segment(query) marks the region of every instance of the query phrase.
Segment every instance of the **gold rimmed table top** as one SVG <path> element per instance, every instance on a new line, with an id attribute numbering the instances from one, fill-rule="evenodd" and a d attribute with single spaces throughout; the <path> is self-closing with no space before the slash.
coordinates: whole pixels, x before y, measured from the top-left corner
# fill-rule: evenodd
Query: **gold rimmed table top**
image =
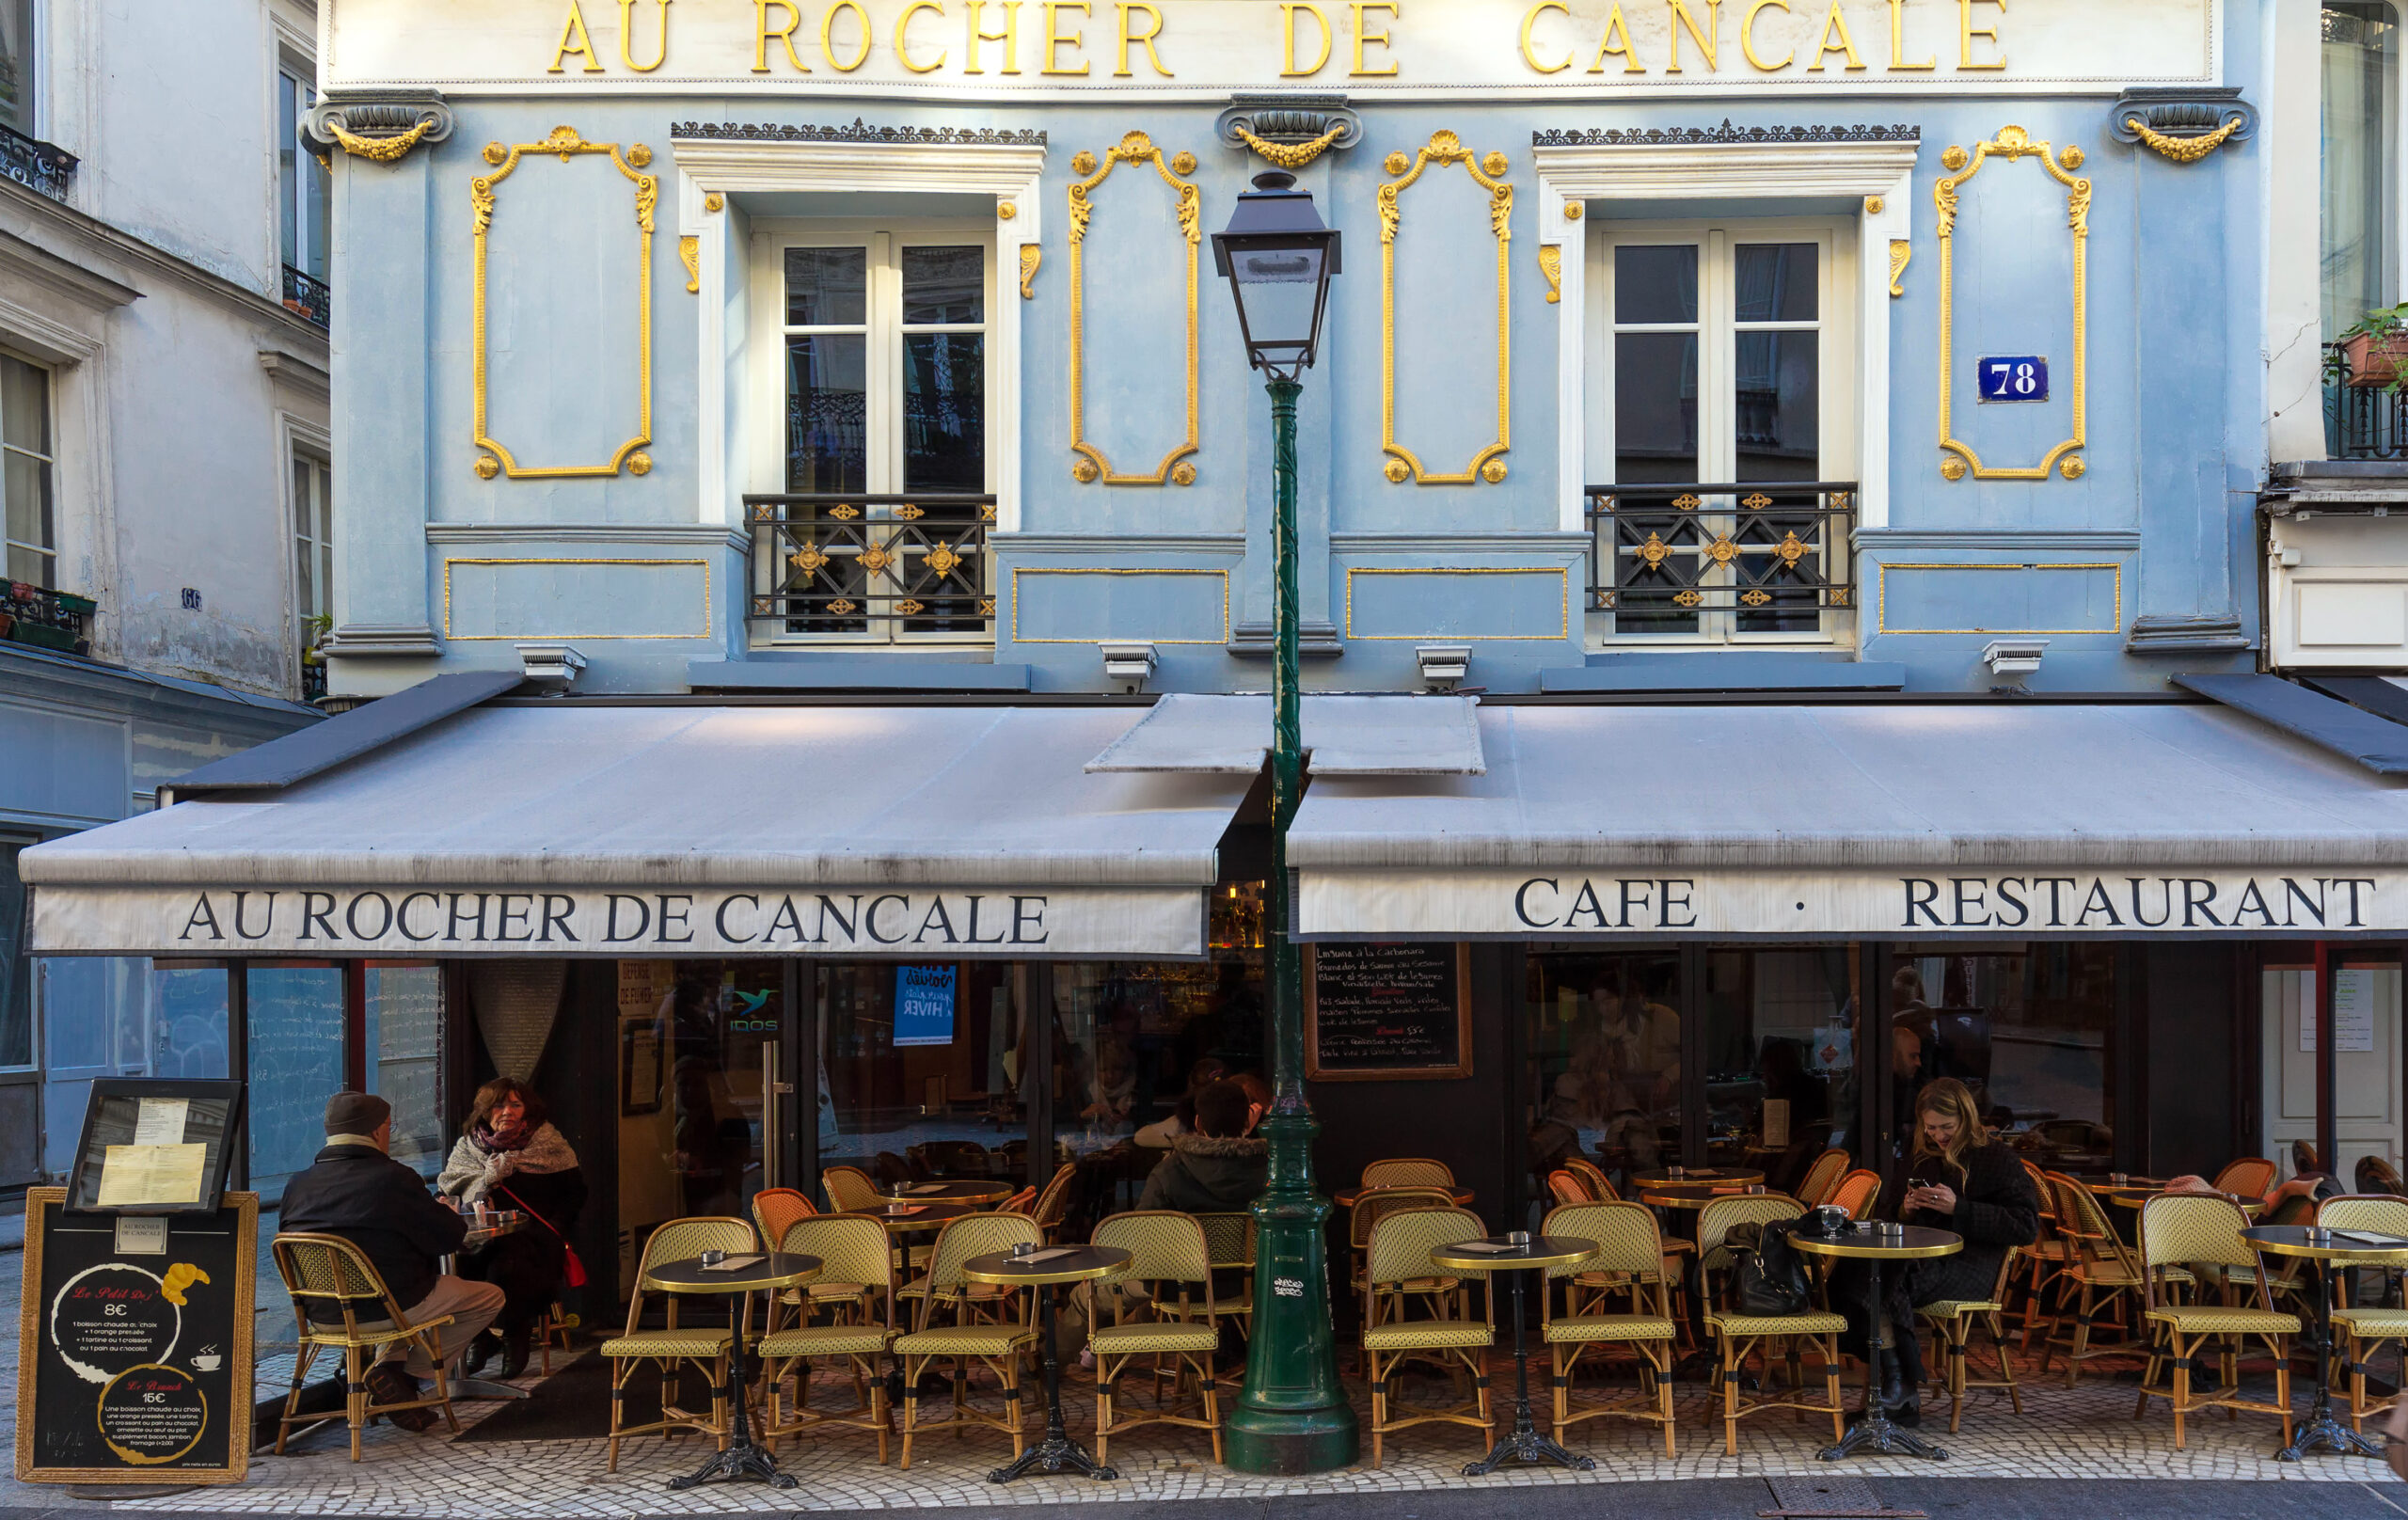
<path id="1" fill-rule="evenodd" d="M 1017 1190 L 1010 1182 L 996 1180 L 943 1180 L 931 1181 L 900 1184 L 890 1190 L 888 1196 L 902 1202 L 980 1203 L 1007 1197 Z"/>
<path id="2" fill-rule="evenodd" d="M 771 1252 L 757 1254 L 759 1259 L 735 1270 L 706 1269 L 699 1257 L 657 1265 L 644 1274 L 644 1287 L 672 1294 L 730 1294 L 799 1286 L 819 1276 L 823 1263 L 819 1258 L 804 1254 Z M 731 1253 L 739 1257 L 757 1253 Z"/>
<path id="3" fill-rule="evenodd" d="M 951 1220 L 981 1211 L 976 1204 L 958 1202 L 919 1203 L 904 1199 L 897 1204 L 857 1211 L 855 1217 L 876 1218 L 892 1232 L 939 1227 Z M 910 1213 L 897 1213 L 889 1211 L 895 1207 L 910 1209 Z"/>
<path id="4" fill-rule="evenodd" d="M 962 1263 L 961 1274 L 972 1281 L 1004 1286 L 1038 1286 L 1108 1277 L 1123 1273 L 1133 1259 L 1130 1251 L 1115 1248 L 1082 1245 L 1046 1249 L 1039 1253 L 1044 1259 L 1026 1261 L 1005 1251 L 971 1259 Z"/>
<path id="5" fill-rule="evenodd" d="M 1576 1237 L 1537 1236 L 1517 1244 L 1506 1237 L 1491 1237 L 1433 1248 L 1430 1258 L 1434 1265 L 1453 1271 L 1481 1273 L 1545 1268 L 1572 1263 L 1594 1254 L 1598 1248 L 1596 1241 Z M 1468 1249 L 1465 1247 L 1486 1247 L 1490 1249 Z"/>
<path id="6" fill-rule="evenodd" d="M 1630 1174 L 1630 1180 L 1636 1185 L 1651 1187 L 1656 1185 L 1742 1187 L 1762 1183 L 1766 1175 L 1762 1170 L 1739 1167 L 1685 1167 L 1677 1177 L 1668 1168 L 1656 1168 L 1636 1171 Z"/>
<path id="7" fill-rule="evenodd" d="M 1905 1227 L 1902 1234 L 1850 1230 L 1838 1237 L 1826 1239 L 1802 1230 L 1793 1230 L 1788 1238 L 1793 1247 L 1809 1254 L 1830 1257 L 1889 1259 L 1911 1259 L 1936 1258 L 1957 1253 L 1963 1248 L 1963 1238 L 1952 1232 L 1923 1227 Z"/>
<path id="8" fill-rule="evenodd" d="M 2408 1239 L 2371 1232 L 2337 1229 L 2322 1232 L 2330 1238 L 2321 1243 L 2310 1239 L 2310 1226 L 2257 1226 L 2240 1231 L 2241 1238 L 2260 1253 L 2314 1259 L 2400 1262 L 2408 1260 Z"/>

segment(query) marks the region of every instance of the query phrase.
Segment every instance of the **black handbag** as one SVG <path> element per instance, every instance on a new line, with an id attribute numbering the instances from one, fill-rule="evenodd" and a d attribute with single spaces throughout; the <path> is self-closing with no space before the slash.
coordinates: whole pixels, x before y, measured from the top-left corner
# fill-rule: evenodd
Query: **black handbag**
<path id="1" fill-rule="evenodd" d="M 1790 1222 L 1781 1222 L 1760 1226 L 1735 1226 L 1724 1243 L 1736 1253 L 1735 1297 L 1738 1313 L 1751 1316 L 1784 1316 L 1802 1312 L 1810 1307 L 1810 1289 L 1802 1261 L 1789 1243 Z M 1741 1250 L 1739 1238 L 1751 1229 L 1756 1236 L 1752 1243 Z"/>

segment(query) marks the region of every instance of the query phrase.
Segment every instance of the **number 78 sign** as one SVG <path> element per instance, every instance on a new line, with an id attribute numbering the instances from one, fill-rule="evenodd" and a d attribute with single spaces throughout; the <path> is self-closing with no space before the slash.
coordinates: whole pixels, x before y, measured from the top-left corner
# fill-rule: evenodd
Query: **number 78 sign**
<path id="1" fill-rule="evenodd" d="M 1980 402 L 2042 402 L 2048 399 L 2048 361 L 2044 356 L 1983 356 L 1976 361 Z"/>

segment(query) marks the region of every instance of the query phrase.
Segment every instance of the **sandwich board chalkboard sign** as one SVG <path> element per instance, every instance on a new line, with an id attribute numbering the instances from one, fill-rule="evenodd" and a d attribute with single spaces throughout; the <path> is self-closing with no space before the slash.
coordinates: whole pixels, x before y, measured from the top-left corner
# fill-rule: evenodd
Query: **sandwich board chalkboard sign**
<path id="1" fill-rule="evenodd" d="M 1312 1080 L 1447 1080 L 1471 1077 L 1468 947 L 1456 942 L 1320 942 L 1306 945 L 1306 1018 L 1307 1076 Z"/>
<path id="2" fill-rule="evenodd" d="M 215 1211 L 148 1215 L 67 1210 L 68 1189 L 53 1187 L 27 1191 L 21 1322 L 15 1476 L 28 1482 L 167 1481 L 190 1484 L 239 1482 L 247 1471 L 254 1401 L 252 1338 L 258 1195 L 226 1192 Z"/>

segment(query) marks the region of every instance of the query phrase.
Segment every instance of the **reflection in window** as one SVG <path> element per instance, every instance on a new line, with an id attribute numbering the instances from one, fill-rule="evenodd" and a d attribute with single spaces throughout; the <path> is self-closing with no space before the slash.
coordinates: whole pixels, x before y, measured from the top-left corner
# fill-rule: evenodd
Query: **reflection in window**
<path id="1" fill-rule="evenodd" d="M 260 962 L 249 967 L 246 981 L 247 1042 L 249 1089 L 246 1106 L 251 1183 L 269 1195 L 277 1195 L 287 1177 L 309 1166 L 326 1140 L 322 1118 L 326 1099 L 344 1087 L 345 1015 L 342 968 L 336 964 Z"/>
<path id="2" fill-rule="evenodd" d="M 0 1067 L 26 1067 L 33 1061 L 31 969 L 32 958 L 26 954 L 24 940 L 25 889 L 18 874 L 17 858 L 29 842 L 22 840 L 0 840 Z"/>
<path id="3" fill-rule="evenodd" d="M 1016 1010 L 1011 966 L 983 962 L 836 963 L 816 968 L 821 1051 L 818 1110 L 820 1164 L 857 1167 L 885 1187 L 915 1180 L 993 1179 L 1021 1188 L 1026 1180 L 1026 1111 L 1028 1033 Z"/>
<path id="4" fill-rule="evenodd" d="M 429 1177 L 440 1170 L 447 1152 L 439 1100 L 440 1060 L 443 1014 L 442 974 L 438 965 L 370 962 L 363 972 L 365 998 L 364 1028 L 368 1091 L 387 1099 L 393 1110 L 392 1157 Z"/>
<path id="5" fill-rule="evenodd" d="M 2322 8 L 2321 272 L 2323 340 L 2329 342 L 2372 309 L 2396 300 L 2396 162 L 2399 27 L 2397 8 L 2387 0 L 2325 0 Z"/>
<path id="6" fill-rule="evenodd" d="M 1835 1145 L 1846 1148 L 1859 1100 L 1854 1068 L 1852 958 L 1844 947 L 1819 949 L 1710 952 L 1705 958 L 1704 1013 L 1708 1164 L 1763 1171 L 1771 1190 L 1789 1192 L 1821 1150 Z"/>
<path id="7" fill-rule="evenodd" d="M 1529 960 L 1526 1092 L 1535 1100 L 1529 1146 L 1534 1193 L 1544 1198 L 1546 1174 L 1573 1156 L 1599 1164 L 1621 1186 L 1632 1172 L 1682 1162 L 1680 1084 L 1682 1026 L 1679 954 L 1673 950 L 1629 953 L 1537 952 Z"/>
<path id="8" fill-rule="evenodd" d="M 1928 1081 L 1953 1076 L 1972 1088 L 1984 1117 L 2009 1144 L 2046 1169 L 2078 1173 L 2107 1172 L 2114 1163 L 2113 1098 L 2116 1053 L 2113 1037 L 2115 953 L 2112 946 L 2059 943 L 1974 954 L 1902 954 L 1893 961 L 1890 997 L 1894 1119 L 1902 1155 L 1911 1142 L 1914 1097 Z"/>

